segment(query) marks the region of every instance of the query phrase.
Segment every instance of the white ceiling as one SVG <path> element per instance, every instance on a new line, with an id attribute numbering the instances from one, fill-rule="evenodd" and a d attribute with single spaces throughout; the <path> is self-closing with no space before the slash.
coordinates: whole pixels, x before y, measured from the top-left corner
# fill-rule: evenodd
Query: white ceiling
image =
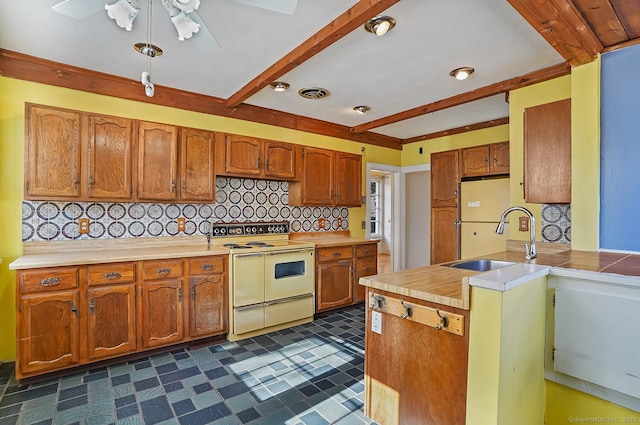
<path id="1" fill-rule="evenodd" d="M 564 62 L 560 55 L 504 0 L 402 0 L 384 12 L 397 20 L 397 26 L 384 37 L 377 37 L 359 28 L 280 78 L 292 85 L 289 91 L 279 94 L 266 87 L 246 100 L 248 104 L 331 122 L 351 127 Z M 185 41 L 178 41 L 176 32 L 159 0 L 153 0 L 152 43 L 164 49 L 164 55 L 151 59 L 151 77 L 155 84 L 226 99 L 357 2 L 353 0 L 300 0 L 293 16 L 236 3 L 232 0 L 203 0 L 198 12 L 218 43 L 206 37 L 204 31 Z M 147 0 L 139 0 L 142 9 L 134 23 L 134 29 L 128 32 L 118 27 L 102 10 L 82 20 L 75 20 L 50 9 L 61 0 L 0 1 L 0 48 L 140 81 L 146 58 L 133 49 L 133 43 L 146 41 Z M 404 139 L 508 116 L 508 107 L 502 94 L 474 102 L 373 129 L 377 133 Z M 331 95 L 321 100 L 309 100 L 296 95 L 301 87 L 324 86 Z M 458 81 L 449 76 L 450 70 L 471 65 L 476 71 L 467 81 Z M 365 115 L 356 114 L 351 108 L 367 104 L 372 110 Z M 84 0 L 97 3 L 101 9 L 106 0 Z"/>

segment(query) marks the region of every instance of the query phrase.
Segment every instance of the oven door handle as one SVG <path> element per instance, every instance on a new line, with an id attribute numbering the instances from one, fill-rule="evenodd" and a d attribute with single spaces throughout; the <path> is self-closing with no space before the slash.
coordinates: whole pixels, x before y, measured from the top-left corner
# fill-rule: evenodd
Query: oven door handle
<path id="1" fill-rule="evenodd" d="M 277 255 L 292 254 L 305 253 L 309 252 L 313 252 L 315 250 L 312 248 L 306 248 L 304 249 L 295 249 L 283 250 L 266 252 L 265 254 L 271 256 Z"/>
<path id="2" fill-rule="evenodd" d="M 253 257 L 264 256 L 264 253 L 252 253 L 250 254 L 234 254 L 235 258 L 242 258 Z"/>
<path id="3" fill-rule="evenodd" d="M 311 297 L 313 297 L 313 294 L 309 293 L 308 294 L 304 294 L 285 298 L 266 302 L 264 306 L 268 306 L 289 302 L 304 299 Z"/>

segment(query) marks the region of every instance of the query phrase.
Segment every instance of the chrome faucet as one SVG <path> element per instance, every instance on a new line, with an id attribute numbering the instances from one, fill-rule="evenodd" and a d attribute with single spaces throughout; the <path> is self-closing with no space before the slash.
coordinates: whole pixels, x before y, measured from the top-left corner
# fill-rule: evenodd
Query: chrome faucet
<path id="1" fill-rule="evenodd" d="M 530 243 L 525 245 L 525 259 L 530 260 L 535 259 L 537 256 L 535 241 L 536 232 L 535 223 L 535 219 L 532 213 L 527 209 L 523 207 L 519 206 L 513 206 L 504 211 L 500 219 L 500 221 L 496 229 L 496 233 L 503 235 L 506 216 L 513 211 L 519 211 L 524 212 L 528 216 L 530 224 L 529 228 L 530 232 Z"/>

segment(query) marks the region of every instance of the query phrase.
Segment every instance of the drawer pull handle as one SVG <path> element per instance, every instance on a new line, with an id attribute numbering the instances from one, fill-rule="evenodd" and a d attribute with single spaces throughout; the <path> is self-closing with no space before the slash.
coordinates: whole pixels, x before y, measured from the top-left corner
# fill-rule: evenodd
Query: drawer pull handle
<path id="1" fill-rule="evenodd" d="M 365 249 L 365 255 L 370 255 L 371 251 L 367 249 L 366 251 Z"/>
<path id="2" fill-rule="evenodd" d="M 365 272 L 369 272 L 370 271 L 374 269 L 371 267 L 365 267 L 364 270 Z"/>
<path id="3" fill-rule="evenodd" d="M 213 269 L 213 265 L 209 263 L 205 263 L 207 264 L 203 264 L 201 267 L 202 270 L 209 270 Z"/>
<path id="4" fill-rule="evenodd" d="M 157 274 L 163 275 L 165 274 L 169 274 L 171 271 L 171 269 L 169 268 L 162 268 L 157 270 Z"/>
<path id="5" fill-rule="evenodd" d="M 104 278 L 108 280 L 112 280 L 121 278 L 121 274 L 118 272 L 110 272 L 104 274 Z"/>
<path id="6" fill-rule="evenodd" d="M 41 286 L 47 287 L 56 286 L 60 284 L 61 283 L 61 279 L 56 277 L 49 277 L 51 278 L 42 279 L 40 282 Z"/>
<path id="7" fill-rule="evenodd" d="M 334 252 L 333 255 L 333 257 L 337 257 L 336 258 L 341 256 L 340 252 Z"/>

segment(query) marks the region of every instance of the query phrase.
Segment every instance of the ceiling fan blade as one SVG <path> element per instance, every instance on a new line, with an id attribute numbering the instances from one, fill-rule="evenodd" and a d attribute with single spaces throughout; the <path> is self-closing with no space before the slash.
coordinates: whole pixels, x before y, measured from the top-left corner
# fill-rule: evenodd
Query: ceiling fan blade
<path id="1" fill-rule="evenodd" d="M 189 13 L 189 17 L 194 21 L 200 25 L 199 31 L 192 36 L 189 42 L 194 44 L 197 50 L 203 53 L 210 53 L 220 48 L 221 47 L 207 26 L 196 11 Z"/>
<path id="2" fill-rule="evenodd" d="M 268 10 L 276 12 L 290 15 L 294 14 L 297 7 L 297 0 L 231 0 L 237 3 L 244 4 L 250 6 Z"/>
<path id="3" fill-rule="evenodd" d="M 106 1 L 108 0 L 65 0 L 51 7 L 53 10 L 63 15 L 70 17 L 74 19 L 81 20 L 102 10 L 103 12 Z"/>

